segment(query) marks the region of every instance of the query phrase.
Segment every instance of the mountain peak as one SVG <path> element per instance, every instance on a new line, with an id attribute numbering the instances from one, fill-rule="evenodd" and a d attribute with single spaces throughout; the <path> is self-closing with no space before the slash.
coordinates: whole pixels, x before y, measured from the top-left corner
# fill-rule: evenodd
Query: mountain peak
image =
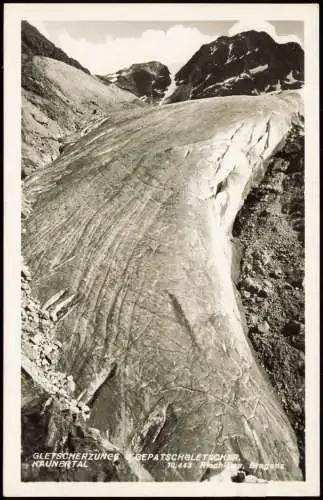
<path id="1" fill-rule="evenodd" d="M 175 79 L 177 87 L 172 95 L 168 98 L 167 102 L 174 102 L 189 99 L 197 99 L 217 96 L 234 95 L 258 95 L 263 93 L 288 89 L 297 89 L 303 87 L 304 77 L 304 53 L 302 47 L 294 42 L 279 44 L 269 34 L 263 31 L 250 30 L 230 36 L 222 36 L 211 42 L 202 46 L 176 74 Z"/>
<path id="2" fill-rule="evenodd" d="M 167 66 L 160 62 L 155 60 L 150 62 L 136 63 L 132 64 L 130 67 L 121 69 L 114 73 L 103 76 L 98 76 L 104 83 L 109 84 L 113 83 L 123 89 L 131 92 L 145 102 L 152 103 L 157 103 L 164 97 L 167 87 L 171 84 L 170 72 Z"/>

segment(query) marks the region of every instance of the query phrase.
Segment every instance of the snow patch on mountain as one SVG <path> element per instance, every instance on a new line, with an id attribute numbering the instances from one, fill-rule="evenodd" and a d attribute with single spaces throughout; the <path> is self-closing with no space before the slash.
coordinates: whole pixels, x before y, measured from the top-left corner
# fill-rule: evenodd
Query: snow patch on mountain
<path id="1" fill-rule="evenodd" d="M 267 68 L 268 70 L 268 64 L 264 64 L 266 65 L 262 65 L 252 68 L 250 68 L 249 71 L 252 75 L 257 74 L 257 73 L 265 71 Z"/>
<path id="2" fill-rule="evenodd" d="M 175 79 L 175 75 L 173 74 L 170 75 L 171 78 L 171 82 L 166 91 L 163 98 L 161 100 L 159 104 L 161 105 L 166 103 L 168 98 L 170 97 L 176 88 L 177 84 Z"/>

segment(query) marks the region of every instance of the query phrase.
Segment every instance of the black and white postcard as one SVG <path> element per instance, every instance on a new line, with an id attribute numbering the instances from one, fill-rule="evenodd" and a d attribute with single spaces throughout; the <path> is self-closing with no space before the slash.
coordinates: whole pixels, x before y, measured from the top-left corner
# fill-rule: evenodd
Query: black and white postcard
<path id="1" fill-rule="evenodd" d="M 4 34 L 5 122 L 5 204 L 4 471 L 6 496 L 272 496 L 315 495 L 319 493 L 318 428 L 319 265 L 318 26 L 318 4 L 54 4 L 5 4 Z"/>

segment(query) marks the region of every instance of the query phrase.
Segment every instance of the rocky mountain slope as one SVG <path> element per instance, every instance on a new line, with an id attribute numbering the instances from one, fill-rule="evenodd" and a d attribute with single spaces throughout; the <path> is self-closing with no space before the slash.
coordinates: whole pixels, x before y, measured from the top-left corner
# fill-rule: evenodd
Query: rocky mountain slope
<path id="1" fill-rule="evenodd" d="M 26 179 L 25 188 L 33 208 L 24 225 L 23 254 L 30 271 L 30 293 L 38 310 L 49 317 L 53 339 L 65 345 L 55 365 L 55 371 L 65 374 L 74 384 L 73 398 L 81 408 L 89 408 L 87 428 L 96 428 L 126 459 L 124 473 L 106 472 L 103 480 L 133 480 L 132 474 L 158 481 L 202 480 L 206 475 L 218 475 L 210 466 L 205 472 L 196 461 L 186 468 L 174 468 L 159 460 L 134 466 L 135 453 L 236 453 L 247 472 L 251 462 L 277 464 L 281 466 L 257 472 L 258 477 L 268 480 L 302 480 L 297 439 L 282 406 L 284 389 L 276 394 L 264 369 L 276 371 L 278 367 L 266 363 L 260 367 L 248 336 L 248 329 L 253 345 L 257 347 L 250 321 L 260 331 L 266 329 L 261 341 L 279 334 L 283 324 L 275 320 L 271 311 L 266 321 L 264 309 L 258 312 L 244 304 L 234 283 L 239 281 L 239 259 L 232 228 L 246 197 L 262 180 L 270 161 L 281 151 L 284 158 L 291 153 L 285 143 L 294 123 L 299 124 L 303 101 L 297 91 L 258 96 L 230 96 L 112 113 L 99 125 L 68 146 L 55 161 Z M 69 449 L 69 443 L 52 434 L 47 424 L 43 428 L 48 449 Z M 24 443 L 25 480 L 31 477 L 27 456 L 32 452 L 33 432 L 26 412 L 28 442 Z M 245 253 L 241 278 L 243 282 L 257 279 L 248 268 L 249 254 Z M 251 222 L 241 237 L 242 244 L 248 243 L 257 250 Z M 33 403 L 35 421 L 44 400 L 37 391 Z M 294 307 L 285 307 L 284 325 L 294 318 Z M 297 212 L 291 197 L 282 212 L 291 215 Z M 278 278 L 280 284 L 274 293 L 275 299 L 289 278 Z M 284 175 L 281 186 L 301 180 Z M 293 229 L 287 226 L 288 241 L 295 241 Z M 37 363 L 25 351 L 32 367 Z M 289 270 L 281 262 L 283 277 Z M 70 432 L 76 434 L 72 419 Z M 52 403 L 57 404 L 53 390 Z M 62 410 L 53 409 L 55 416 Z"/>
<path id="2" fill-rule="evenodd" d="M 157 103 L 163 98 L 167 89 L 171 82 L 169 69 L 163 64 L 157 61 L 148 62 L 139 64 L 134 64 L 127 68 L 122 69 L 113 74 L 102 76 L 98 76 L 104 83 L 109 84 L 113 83 L 123 89 L 131 92 L 145 102 L 152 103 Z"/>
<path id="3" fill-rule="evenodd" d="M 130 108 L 143 105 L 133 94 L 123 91 L 113 84 L 109 88 L 92 75 L 79 64 L 57 48 L 27 22 L 22 22 L 22 114 L 21 121 L 22 135 L 22 175 L 23 179 L 38 168 L 54 160 L 59 154 L 65 143 L 75 140 L 80 135 L 99 123 L 109 112 L 118 108 Z"/>
<path id="4" fill-rule="evenodd" d="M 300 45 L 292 42 L 278 45 L 266 32 L 248 31 L 230 37 L 226 36 L 221 36 L 211 43 L 203 45 L 181 69 L 175 75 L 176 89 L 165 103 L 174 102 L 190 99 L 198 99 L 216 96 L 235 95 L 257 95 L 262 93 L 280 90 L 302 88 L 304 81 L 304 52 Z"/>
<path id="5" fill-rule="evenodd" d="M 267 372 L 297 435 L 301 458 L 301 467 L 305 477 L 305 426 L 304 403 L 305 397 L 304 376 L 305 372 L 304 283 L 304 134 L 302 122 L 292 128 L 283 147 L 270 160 L 263 182 L 250 192 L 234 224 L 233 233 L 240 247 L 241 260 L 240 265 L 241 270 L 237 282 L 246 315 L 249 337 L 261 364 Z"/>
<path id="6" fill-rule="evenodd" d="M 21 58 L 22 66 L 22 86 L 24 87 L 28 84 L 25 80 L 27 75 L 25 69 L 26 64 L 32 60 L 34 56 L 39 56 L 48 57 L 63 62 L 84 72 L 90 74 L 90 71 L 82 66 L 79 62 L 74 59 L 69 57 L 63 50 L 56 46 L 39 32 L 39 30 L 26 21 L 22 21 L 21 26 L 21 46 L 22 60 Z"/>

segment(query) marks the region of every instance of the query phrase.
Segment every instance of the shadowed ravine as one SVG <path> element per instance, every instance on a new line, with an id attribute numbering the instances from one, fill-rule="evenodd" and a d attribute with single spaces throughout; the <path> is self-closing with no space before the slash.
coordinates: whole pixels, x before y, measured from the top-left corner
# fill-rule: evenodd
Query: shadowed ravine
<path id="1" fill-rule="evenodd" d="M 33 276 L 32 290 L 55 320 L 57 337 L 65 346 L 60 368 L 74 376 L 78 394 L 92 409 L 90 425 L 109 432 L 110 441 L 125 453 L 239 453 L 244 462 L 283 463 L 286 469 L 271 471 L 263 476 L 274 480 L 302 480 L 296 438 L 272 388 L 257 364 L 243 327 L 244 322 L 232 279 L 231 230 L 236 216 L 251 186 L 262 179 L 267 161 L 279 146 L 303 107 L 299 93 L 290 91 L 273 95 L 221 97 L 112 114 L 94 130 L 66 149 L 56 161 L 36 173 L 26 184 L 27 196 L 34 201 L 23 238 L 23 254 Z M 164 461 L 144 464 L 156 481 L 200 480 L 203 474 L 197 461 L 190 469 L 170 469 Z"/>

